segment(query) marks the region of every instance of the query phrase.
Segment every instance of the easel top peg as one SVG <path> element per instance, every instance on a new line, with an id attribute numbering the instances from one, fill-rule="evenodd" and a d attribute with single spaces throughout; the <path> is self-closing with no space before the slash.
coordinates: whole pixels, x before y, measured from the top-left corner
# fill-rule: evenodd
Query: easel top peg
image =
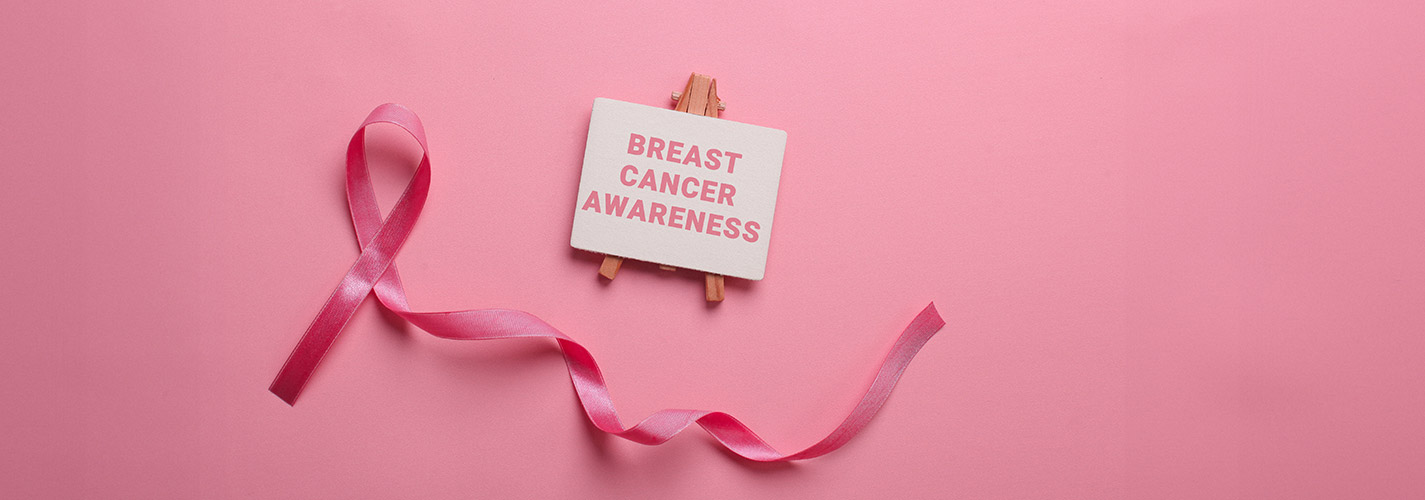
<path id="1" fill-rule="evenodd" d="M 671 92 L 671 100 L 676 104 L 681 98 L 683 92 L 676 91 Z M 720 100 L 720 98 L 717 104 L 717 109 L 720 111 L 726 111 L 726 101 Z"/>

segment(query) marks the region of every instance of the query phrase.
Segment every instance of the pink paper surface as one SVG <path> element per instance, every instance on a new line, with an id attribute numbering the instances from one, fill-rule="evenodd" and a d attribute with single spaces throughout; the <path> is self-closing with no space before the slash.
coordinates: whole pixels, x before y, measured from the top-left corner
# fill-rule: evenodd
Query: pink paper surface
<path id="1" fill-rule="evenodd" d="M 0 231 L 0 377 L 0 491 L 11 498 L 928 497 L 1009 498 L 1411 498 L 1425 496 L 1425 306 L 1425 8 L 1414 2 L 1009 2 L 832 8 L 817 2 L 667 5 L 310 3 L 272 2 L 22 3 L 0 15 Z M 826 457 L 789 465 L 748 465 L 693 432 L 654 448 L 606 437 L 586 424 L 552 342 L 456 343 L 427 337 L 366 302 L 293 408 L 266 392 L 267 383 L 356 254 L 342 191 L 344 144 L 372 106 L 400 101 L 425 120 L 435 167 L 429 204 L 398 261 L 414 309 L 509 307 L 534 312 L 594 351 L 626 420 L 668 407 L 715 408 L 738 415 L 776 447 L 791 451 L 821 438 L 850 409 L 899 329 L 931 299 L 950 324 L 918 354 L 878 418 L 848 446 Z M 790 132 L 766 280 L 729 280 L 726 303 L 707 307 L 700 276 L 630 262 L 612 284 L 597 279 L 598 257 L 567 247 L 590 105 L 596 96 L 662 106 L 693 70 L 717 77 L 728 118 Z M 396 129 L 374 129 L 369 144 L 379 200 L 390 207 L 420 151 Z"/>

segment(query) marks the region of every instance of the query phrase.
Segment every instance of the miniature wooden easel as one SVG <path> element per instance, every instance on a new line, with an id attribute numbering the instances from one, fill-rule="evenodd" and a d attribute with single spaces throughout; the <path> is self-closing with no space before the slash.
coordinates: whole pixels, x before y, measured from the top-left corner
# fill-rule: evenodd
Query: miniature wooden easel
<path id="1" fill-rule="evenodd" d="M 675 110 L 716 118 L 725 107 L 724 103 L 718 98 L 716 90 L 716 80 L 709 76 L 693 72 L 682 92 L 672 92 L 672 99 L 676 104 Z M 705 274 L 705 297 L 708 302 L 721 302 L 725 296 L 723 275 L 709 273 Z M 625 258 L 606 254 L 598 273 L 610 280 L 614 279 Z M 672 271 L 677 269 L 670 266 L 659 265 L 661 269 Z"/>

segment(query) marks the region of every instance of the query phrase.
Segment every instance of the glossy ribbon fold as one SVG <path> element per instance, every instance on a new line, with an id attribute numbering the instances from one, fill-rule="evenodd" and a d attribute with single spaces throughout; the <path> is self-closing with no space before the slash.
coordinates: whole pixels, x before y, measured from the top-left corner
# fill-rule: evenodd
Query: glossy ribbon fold
<path id="1" fill-rule="evenodd" d="M 630 428 L 623 427 L 596 362 L 586 348 L 532 314 L 517 310 L 489 309 L 442 312 L 412 312 L 393 261 L 420 214 L 428 194 L 431 168 L 426 137 L 418 116 L 397 104 L 383 104 L 372 111 L 351 139 L 347 152 L 347 197 L 361 253 L 312 322 L 269 388 L 286 403 L 293 404 L 309 377 L 361 302 L 373 291 L 383 306 L 436 337 L 457 340 L 485 340 L 515 338 L 554 338 L 564 356 L 575 391 L 589 419 L 599 429 L 635 442 L 651 445 L 663 443 L 695 422 L 731 451 L 753 461 L 785 461 L 818 457 L 841 447 L 865 427 L 887 399 L 896 382 L 918 350 L 945 324 L 931 303 L 903 331 L 882 364 L 869 389 L 844 421 L 825 438 L 800 452 L 782 455 L 730 414 L 699 410 L 660 410 Z M 424 153 L 413 177 L 384 223 L 377 204 L 366 161 L 364 142 L 366 127 L 376 123 L 391 123 L 404 129 L 418 141 Z"/>

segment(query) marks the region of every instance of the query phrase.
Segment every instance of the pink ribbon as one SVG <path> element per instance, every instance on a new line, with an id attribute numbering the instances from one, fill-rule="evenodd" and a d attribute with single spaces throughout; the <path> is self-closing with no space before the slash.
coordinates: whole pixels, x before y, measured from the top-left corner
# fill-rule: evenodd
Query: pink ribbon
<path id="1" fill-rule="evenodd" d="M 373 290 L 382 305 L 425 331 L 442 338 L 457 340 L 483 340 L 517 338 L 551 338 L 556 340 L 566 362 L 575 391 L 589 419 L 598 429 L 641 444 L 660 445 L 695 422 L 731 451 L 750 460 L 766 462 L 815 458 L 840 448 L 867 425 L 887 399 L 896 382 L 918 350 L 945 324 L 931 304 L 919 313 L 905 329 L 887 355 L 869 389 L 844 421 L 824 439 L 792 455 L 778 452 L 737 419 L 723 412 L 675 409 L 658 411 L 629 429 L 622 426 L 596 362 L 587 349 L 531 313 L 516 310 L 490 309 L 438 312 L 415 312 L 410 309 L 393 260 L 412 230 L 426 200 L 431 179 L 427 140 L 420 120 L 412 111 L 395 104 L 383 104 L 372 111 L 352 138 L 347 149 L 347 197 L 361 253 L 312 322 L 271 385 L 269 390 L 291 405 L 324 355 L 363 299 Z M 418 141 L 424 153 L 413 177 L 384 223 L 376 202 L 364 151 L 365 127 L 377 123 L 392 123 L 404 129 Z"/>

